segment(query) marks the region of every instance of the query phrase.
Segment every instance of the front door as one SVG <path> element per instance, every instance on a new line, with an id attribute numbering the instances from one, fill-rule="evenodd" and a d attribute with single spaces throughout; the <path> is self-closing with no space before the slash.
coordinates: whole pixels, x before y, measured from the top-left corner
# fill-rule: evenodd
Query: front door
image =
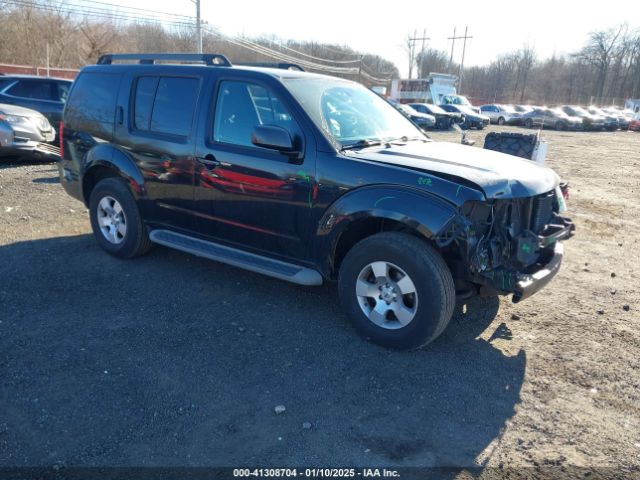
<path id="1" fill-rule="evenodd" d="M 306 239 L 310 233 L 315 187 L 315 158 L 298 122 L 291 113 L 291 108 L 274 87 L 257 82 L 229 79 L 218 82 L 205 137 L 197 146 L 196 187 L 195 197 L 200 232 L 230 244 L 294 260 L 307 259 Z M 252 142 L 252 135 L 256 125 L 272 125 L 284 128 L 289 132 L 298 155 L 256 146 Z"/>

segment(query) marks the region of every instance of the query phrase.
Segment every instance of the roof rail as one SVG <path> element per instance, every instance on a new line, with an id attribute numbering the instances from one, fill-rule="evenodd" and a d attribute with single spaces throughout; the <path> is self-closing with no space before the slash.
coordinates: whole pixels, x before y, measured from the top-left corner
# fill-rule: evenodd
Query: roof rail
<path id="1" fill-rule="evenodd" d="M 140 64 L 153 64 L 157 61 L 188 62 L 196 63 L 200 62 L 210 66 L 224 66 L 228 67 L 232 66 L 231 62 L 222 54 L 197 54 L 175 53 L 150 53 L 146 54 L 106 54 L 101 56 L 96 63 L 99 65 L 110 65 L 116 60 L 138 60 Z"/>
<path id="2" fill-rule="evenodd" d="M 306 71 L 300 65 L 293 63 L 272 63 L 250 62 L 242 62 L 235 65 L 244 66 L 261 67 L 270 68 L 274 68 L 287 70 L 291 70 Z"/>

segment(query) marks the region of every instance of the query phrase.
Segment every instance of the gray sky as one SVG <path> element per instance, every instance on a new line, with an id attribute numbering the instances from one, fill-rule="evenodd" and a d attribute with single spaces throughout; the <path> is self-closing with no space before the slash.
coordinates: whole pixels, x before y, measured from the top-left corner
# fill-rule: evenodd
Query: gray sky
<path id="1" fill-rule="evenodd" d="M 238 0 L 234 1 L 202 0 L 202 18 L 225 34 L 236 35 L 243 33 L 249 37 L 274 34 L 281 38 L 324 42 L 351 46 L 355 49 L 380 55 L 394 62 L 403 76 L 407 75 L 408 61 L 402 45 L 407 35 L 417 30 L 420 37 L 426 27 L 429 46 L 450 52 L 451 42 L 447 40 L 457 26 L 457 34 L 462 34 L 466 25 L 473 38 L 467 42 L 465 65 L 487 64 L 500 54 L 519 48 L 528 43 L 535 48 L 539 58 L 574 51 L 583 45 L 590 31 L 613 27 L 625 22 L 631 27 L 640 27 L 640 0 L 579 1 L 541 0 L 533 2 L 497 0 L 418 1 L 414 0 L 401 0 L 381 2 L 370 2 L 339 0 L 323 0 L 316 2 L 293 0 Z M 190 0 L 176 0 L 172 3 L 149 0 L 112 0 L 123 5 L 166 11 L 186 15 L 195 14 L 195 7 Z M 462 52 L 462 42 L 456 42 L 454 57 L 459 62 Z"/>

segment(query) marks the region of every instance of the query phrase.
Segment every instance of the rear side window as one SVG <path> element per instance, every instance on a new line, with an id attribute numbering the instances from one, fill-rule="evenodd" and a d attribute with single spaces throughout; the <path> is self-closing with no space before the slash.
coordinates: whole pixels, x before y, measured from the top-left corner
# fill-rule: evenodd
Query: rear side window
<path id="1" fill-rule="evenodd" d="M 114 123 L 116 97 L 118 93 L 120 74 L 96 73 L 82 73 L 75 82 L 75 83 L 65 110 L 65 122 L 89 122 L 110 123 Z"/>
<path id="2" fill-rule="evenodd" d="M 7 93 L 13 96 L 32 99 L 42 100 L 57 101 L 57 91 L 55 83 L 51 81 L 31 80 L 21 80 L 6 91 Z"/>
<path id="3" fill-rule="evenodd" d="M 199 80 L 195 78 L 167 77 L 140 77 L 136 83 L 134 103 L 133 125 L 135 129 L 157 133 L 189 137 L 199 89 Z"/>

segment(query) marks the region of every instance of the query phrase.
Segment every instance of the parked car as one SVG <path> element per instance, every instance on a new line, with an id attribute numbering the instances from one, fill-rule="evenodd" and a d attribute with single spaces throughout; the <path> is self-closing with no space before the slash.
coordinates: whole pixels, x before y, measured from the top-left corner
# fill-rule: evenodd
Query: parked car
<path id="1" fill-rule="evenodd" d="M 417 111 L 407 104 L 397 103 L 396 108 L 422 129 L 428 129 L 436 127 L 436 120 L 435 116 L 429 114 L 423 113 Z"/>
<path id="2" fill-rule="evenodd" d="M 617 118 L 619 128 L 623 130 L 628 130 L 629 124 L 633 119 L 633 113 L 631 110 L 627 110 L 615 107 L 603 107 L 600 109 L 604 112 Z"/>
<path id="3" fill-rule="evenodd" d="M 583 119 L 581 118 L 568 115 L 560 109 L 554 108 L 538 107 L 529 112 L 522 114 L 521 119 L 524 126 L 528 128 L 538 127 L 541 128 L 552 128 L 558 130 L 583 130 Z"/>
<path id="4" fill-rule="evenodd" d="M 55 132 L 46 118 L 37 111 L 13 105 L 0 104 L 0 157 L 15 156 L 30 156 L 38 158 L 55 158 L 59 153 L 58 148 L 49 144 L 55 139 Z"/>
<path id="5" fill-rule="evenodd" d="M 448 112 L 436 105 L 424 103 L 412 103 L 408 105 L 415 110 L 421 113 L 432 115 L 436 120 L 435 128 L 437 128 L 445 130 L 450 128 L 457 123 L 462 123 L 464 119 L 462 114 L 454 112 Z"/>
<path id="6" fill-rule="evenodd" d="M 565 105 L 560 107 L 565 113 L 571 116 L 583 118 L 582 119 L 585 130 L 601 130 L 605 129 L 605 118 L 599 115 L 594 115 L 590 113 L 585 109 L 579 106 L 571 105 Z"/>
<path id="7" fill-rule="evenodd" d="M 510 294 L 517 303 L 546 286 L 559 269 L 564 254 L 561 240 L 572 236 L 573 224 L 561 215 L 564 203 L 556 173 L 535 163 L 493 151 L 433 141 L 391 105 L 360 84 L 327 76 L 283 69 L 233 66 L 223 55 L 165 54 L 103 55 L 96 65 L 83 67 L 72 89 L 64 112 L 59 169 L 63 189 L 87 206 L 95 240 L 106 252 L 123 259 L 142 255 L 155 243 L 302 285 L 316 285 L 336 280 L 343 307 L 358 333 L 374 342 L 394 348 L 416 348 L 432 341 L 444 330 L 454 311 L 456 293 L 493 295 Z M 241 298 L 226 297 L 227 302 L 240 302 Z"/>
<path id="8" fill-rule="evenodd" d="M 20 75 L 2 75 L 0 79 L 0 103 L 20 106 L 38 111 L 44 115 L 56 129 L 62 118 L 62 113 L 72 82 L 71 80 L 48 77 L 44 77 Z"/>
<path id="9" fill-rule="evenodd" d="M 522 115 L 522 114 L 530 112 L 536 108 L 538 108 L 539 107 L 528 105 L 513 105 L 514 110 Z"/>
<path id="10" fill-rule="evenodd" d="M 628 130 L 633 131 L 640 131 L 640 112 L 637 112 L 634 116 L 634 117 L 630 122 L 628 128 Z"/>
<path id="11" fill-rule="evenodd" d="M 512 106 L 496 104 L 492 104 L 488 105 L 484 105 L 480 107 L 480 113 L 489 117 L 491 123 L 495 123 L 499 125 L 509 124 L 510 125 L 517 125 L 521 123 L 521 113 L 516 111 Z"/>
<path id="12" fill-rule="evenodd" d="M 620 126 L 618 115 L 611 114 L 596 106 L 593 105 L 586 108 L 587 112 L 593 115 L 599 116 L 604 119 L 604 126 L 605 130 L 614 131 L 621 127 Z"/>
<path id="13" fill-rule="evenodd" d="M 485 126 L 489 125 L 489 117 L 477 113 L 469 107 L 465 105 L 458 105 L 448 104 L 439 106 L 447 112 L 456 112 L 462 114 L 464 118 L 461 127 L 465 129 L 475 128 L 482 130 Z"/>

